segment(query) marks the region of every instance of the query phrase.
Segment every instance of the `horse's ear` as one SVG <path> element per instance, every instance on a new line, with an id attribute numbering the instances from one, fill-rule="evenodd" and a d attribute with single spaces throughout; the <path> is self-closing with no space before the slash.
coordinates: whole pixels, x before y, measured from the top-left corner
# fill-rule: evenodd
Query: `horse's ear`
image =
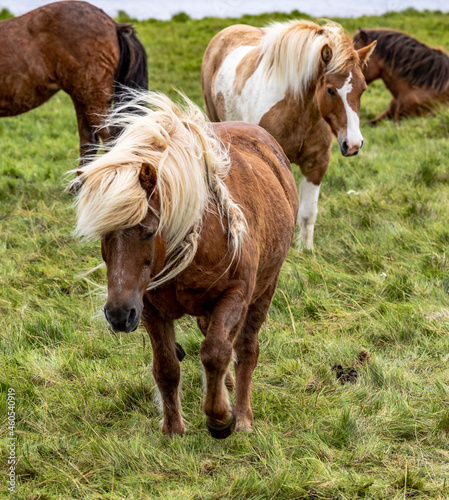
<path id="1" fill-rule="evenodd" d="M 139 178 L 142 187 L 147 193 L 151 194 L 154 190 L 156 186 L 157 180 L 156 170 L 148 163 L 143 163 L 140 171 Z"/>
<path id="2" fill-rule="evenodd" d="M 325 44 L 321 51 L 321 55 L 322 61 L 326 64 L 328 64 L 332 57 L 332 50 L 329 45 Z"/>
<path id="3" fill-rule="evenodd" d="M 362 68 L 367 64 L 369 58 L 374 50 L 377 43 L 377 41 L 373 41 L 371 44 L 358 50 L 357 52 L 359 56 L 360 64 Z"/>
<path id="4" fill-rule="evenodd" d="M 366 45 L 369 43 L 369 38 L 367 33 L 363 29 L 359 27 L 358 29 L 359 29 L 358 35 L 359 35 L 361 41 Z"/>

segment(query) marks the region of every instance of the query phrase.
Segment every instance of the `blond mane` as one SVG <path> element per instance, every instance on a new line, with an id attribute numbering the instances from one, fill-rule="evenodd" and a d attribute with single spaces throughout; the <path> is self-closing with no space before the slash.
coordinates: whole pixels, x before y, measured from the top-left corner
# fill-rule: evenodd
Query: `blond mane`
<path id="1" fill-rule="evenodd" d="M 321 56 L 321 52 L 326 44 L 332 49 L 332 56 L 326 68 L 326 73 L 343 72 L 350 62 L 355 61 L 358 57 L 350 37 L 338 23 L 329 22 L 322 26 L 310 21 L 293 20 L 284 23 L 276 22 L 268 26 L 262 42 L 261 59 L 261 69 L 266 76 L 267 80 L 281 88 L 290 89 L 298 95 L 302 97 L 312 82 L 316 81 L 319 74 Z"/>
<path id="2" fill-rule="evenodd" d="M 82 169 L 82 174 L 73 182 L 81 186 L 77 195 L 77 218 L 76 234 L 86 238 L 96 238 L 134 226 L 140 223 L 148 213 L 150 194 L 144 190 L 139 179 L 142 165 L 148 164 L 155 169 L 157 178 L 156 189 L 160 198 L 159 231 L 163 231 L 167 242 L 165 267 L 148 288 L 154 288 L 168 281 L 184 270 L 193 261 L 198 245 L 203 215 L 206 209 L 217 209 L 221 217 L 227 220 L 228 243 L 233 259 L 239 254 L 246 229 L 246 221 L 241 209 L 232 199 L 224 180 L 228 174 L 230 166 L 229 155 L 221 143 L 213 134 L 201 110 L 186 98 L 184 107 L 177 106 L 167 97 L 155 92 L 142 92 L 132 91 L 132 98 L 115 109 L 105 126 L 122 129 L 120 135 L 102 156 L 97 157 Z"/>

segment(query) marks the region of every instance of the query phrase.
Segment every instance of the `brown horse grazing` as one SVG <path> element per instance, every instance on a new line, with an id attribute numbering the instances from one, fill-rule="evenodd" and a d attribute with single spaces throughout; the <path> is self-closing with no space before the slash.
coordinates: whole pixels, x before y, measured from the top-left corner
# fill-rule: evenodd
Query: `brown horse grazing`
<path id="1" fill-rule="evenodd" d="M 103 258 L 107 265 L 108 297 L 103 311 L 113 331 L 135 331 L 141 317 L 150 337 L 153 350 L 153 373 L 162 397 L 163 422 L 162 433 L 170 435 L 184 433 L 179 394 L 180 373 L 179 348 L 175 341 L 174 321 L 186 314 L 197 317 L 200 329 L 205 337 L 199 353 L 205 370 L 207 390 L 204 406 L 209 430 L 215 438 L 225 438 L 234 430 L 251 430 L 253 418 L 250 402 L 251 377 L 259 356 L 258 332 L 264 321 L 276 287 L 279 273 L 293 237 L 298 204 L 295 181 L 288 160 L 277 142 L 263 129 L 253 124 L 239 123 L 208 124 L 200 110 L 191 103 L 183 112 L 166 97 L 155 93 L 138 93 L 129 108 L 140 113 L 126 113 L 126 103 L 113 113 L 110 123 L 124 130 L 105 154 L 84 167 L 79 178 L 77 232 L 84 237 L 101 237 Z M 226 388 L 233 380 L 228 368 L 235 351 L 236 394 L 234 410 Z"/>
<path id="2" fill-rule="evenodd" d="M 398 122 L 403 116 L 427 114 L 436 104 L 449 101 L 449 56 L 441 49 L 429 47 L 408 35 L 399 31 L 383 29 L 360 30 L 354 36 L 354 47 L 361 49 L 370 44 L 373 40 L 377 40 L 377 46 L 363 71 L 368 84 L 378 78 L 382 79 L 393 97 L 388 109 L 369 123 L 376 124 L 384 118 L 391 118 Z"/>
<path id="3" fill-rule="evenodd" d="M 286 23 L 275 23 L 265 29 L 241 25 L 231 26 L 217 34 L 210 43 L 204 55 L 202 67 L 202 85 L 208 117 L 213 121 L 241 120 L 258 124 L 267 130 L 281 145 L 290 161 L 299 164 L 303 175 L 299 188 L 300 202 L 298 221 L 300 229 L 299 244 L 308 249 L 313 249 L 313 234 L 320 186 L 329 163 L 332 133 L 337 136 L 341 152 L 345 157 L 358 154 L 363 142 L 359 126 L 360 98 L 367 85 L 361 71 L 376 43 L 355 52 L 351 39 L 338 24 L 330 23 L 322 26 L 306 21 L 291 21 Z"/>
<path id="4" fill-rule="evenodd" d="M 97 133 L 97 129 L 102 123 L 103 116 L 108 113 L 116 90 L 115 100 L 119 100 L 120 83 L 132 88 L 148 88 L 148 76 L 146 52 L 130 25 L 118 24 L 101 10 L 86 2 L 76 1 L 61 1 L 43 6 L 21 16 L 0 22 L 0 82 L 0 116 L 13 116 L 30 110 L 43 104 L 59 90 L 63 90 L 69 94 L 75 107 L 80 140 L 80 155 L 82 159 L 88 152 L 94 152 L 99 141 L 98 133 L 105 142 L 111 133 L 106 127 Z"/>

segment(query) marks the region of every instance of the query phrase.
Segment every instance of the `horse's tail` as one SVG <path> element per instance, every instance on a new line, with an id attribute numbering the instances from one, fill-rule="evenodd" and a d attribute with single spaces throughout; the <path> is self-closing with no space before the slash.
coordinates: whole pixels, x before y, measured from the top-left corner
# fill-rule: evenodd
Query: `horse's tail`
<path id="1" fill-rule="evenodd" d="M 128 87 L 133 89 L 148 90 L 148 74 L 147 55 L 144 47 L 137 37 L 134 28 L 128 24 L 117 24 L 116 28 L 120 51 L 120 57 L 114 78 L 115 79 L 114 98 L 116 104 L 122 102 L 124 99 L 123 87 Z"/>

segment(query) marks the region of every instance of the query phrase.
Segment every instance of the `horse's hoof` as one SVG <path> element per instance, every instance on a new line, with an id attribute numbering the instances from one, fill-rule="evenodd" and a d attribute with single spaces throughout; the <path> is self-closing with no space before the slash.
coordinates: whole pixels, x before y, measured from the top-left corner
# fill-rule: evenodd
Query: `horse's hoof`
<path id="1" fill-rule="evenodd" d="M 236 422 L 236 417 L 234 414 L 233 417 L 230 423 L 230 424 L 225 427 L 219 429 L 211 427 L 207 422 L 207 427 L 211 436 L 216 439 L 225 439 L 230 436 L 233 432 L 235 428 Z"/>
<path id="2" fill-rule="evenodd" d="M 238 420 L 235 428 L 235 432 L 249 433 L 253 432 L 252 423 L 251 421 L 242 420 Z"/>

